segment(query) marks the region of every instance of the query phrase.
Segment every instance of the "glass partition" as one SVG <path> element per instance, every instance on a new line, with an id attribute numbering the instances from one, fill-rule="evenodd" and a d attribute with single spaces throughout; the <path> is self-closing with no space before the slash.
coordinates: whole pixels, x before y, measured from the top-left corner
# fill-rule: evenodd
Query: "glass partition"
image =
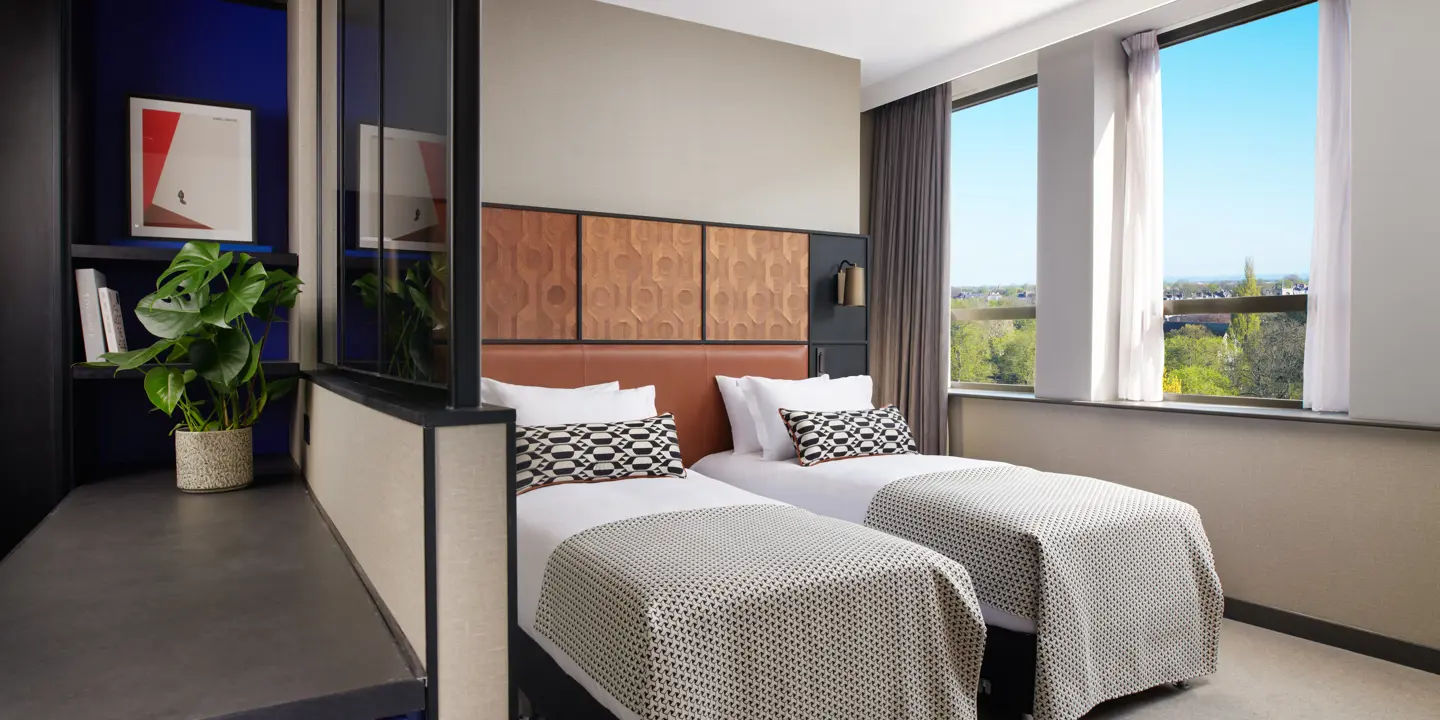
<path id="1" fill-rule="evenodd" d="M 414 382 L 444 386 L 448 381 L 449 269 L 447 260 L 449 17 L 449 0 L 340 0 L 340 177 L 344 189 L 340 204 L 339 300 L 340 365 Z"/>

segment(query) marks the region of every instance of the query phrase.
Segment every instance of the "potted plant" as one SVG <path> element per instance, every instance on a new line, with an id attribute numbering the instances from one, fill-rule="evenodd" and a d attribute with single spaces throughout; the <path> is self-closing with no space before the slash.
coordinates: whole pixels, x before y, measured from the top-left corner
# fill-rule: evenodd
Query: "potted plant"
<path id="1" fill-rule="evenodd" d="M 141 299 L 134 310 L 139 321 L 159 340 L 147 348 L 123 353 L 106 353 L 95 365 L 125 370 L 144 369 L 144 390 L 154 406 L 172 418 L 178 410 L 181 420 L 174 428 L 178 488 L 188 492 L 218 492 L 243 488 L 253 480 L 252 429 L 269 402 L 293 390 L 296 379 L 267 380 L 261 358 L 272 327 L 278 320 L 279 308 L 293 308 L 302 282 L 284 271 L 267 269 L 248 254 L 222 253 L 216 243 L 188 242 L 157 280 L 155 291 Z"/>

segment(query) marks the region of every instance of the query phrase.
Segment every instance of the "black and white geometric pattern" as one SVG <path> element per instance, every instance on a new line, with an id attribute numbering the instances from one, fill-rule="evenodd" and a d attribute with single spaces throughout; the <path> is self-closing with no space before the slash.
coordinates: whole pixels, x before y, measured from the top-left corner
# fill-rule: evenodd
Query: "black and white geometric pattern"
<path id="1" fill-rule="evenodd" d="M 644 719 L 793 718 L 970 720 L 976 717 L 976 695 L 986 630 L 965 569 L 942 555 L 875 530 L 780 504 L 719 507 L 657 514 L 596 526 L 565 540 L 548 559 L 535 626 L 626 707 Z"/>
<path id="2" fill-rule="evenodd" d="M 967 567 L 981 601 L 1036 621 L 1038 652 L 1034 715 L 1037 720 L 1074 720 L 1105 700 L 1215 672 L 1224 597 L 1200 515 L 1192 506 L 1170 498 L 1087 477 L 1053 474 L 1015 466 L 993 466 L 915 476 L 890 482 L 871 501 L 864 524 L 932 548 Z"/>
<path id="3" fill-rule="evenodd" d="M 915 442 L 907 422 L 894 405 L 876 409 L 841 411 L 803 411 L 780 409 L 779 413 L 789 432 L 801 465 L 806 466 L 842 459 L 883 455 L 917 454 Z"/>
<path id="4" fill-rule="evenodd" d="M 545 486 L 566 483 L 595 482 L 644 477 L 685 477 L 673 415 L 668 413 L 653 418 L 613 423 L 592 423 L 554 426 L 516 426 L 516 495 Z"/>

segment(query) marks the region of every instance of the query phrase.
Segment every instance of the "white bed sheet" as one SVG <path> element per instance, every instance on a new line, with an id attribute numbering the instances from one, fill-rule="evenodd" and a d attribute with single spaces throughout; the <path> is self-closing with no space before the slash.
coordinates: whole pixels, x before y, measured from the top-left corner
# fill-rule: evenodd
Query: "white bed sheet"
<path id="1" fill-rule="evenodd" d="M 765 459 L 758 453 L 735 454 L 732 450 L 707 456 L 694 465 L 694 471 L 755 494 L 775 499 L 823 515 L 862 524 L 874 495 L 890 481 L 921 474 L 1004 464 L 959 457 L 927 455 L 896 455 L 855 458 L 802 467 L 797 459 L 778 461 Z M 1035 633 L 1034 621 L 987 604 L 982 600 L 980 604 L 986 624 L 1022 633 Z"/>
<path id="2" fill-rule="evenodd" d="M 631 720 L 639 718 L 609 693 L 554 643 L 533 631 L 545 570 L 551 553 L 566 539 L 589 528 L 612 522 L 664 512 L 750 504 L 785 504 L 778 501 L 748 492 L 691 470 L 685 478 L 641 478 L 599 483 L 577 483 L 543 487 L 516 497 L 517 614 L 520 627 L 555 660 L 559 666 L 620 720 Z"/>

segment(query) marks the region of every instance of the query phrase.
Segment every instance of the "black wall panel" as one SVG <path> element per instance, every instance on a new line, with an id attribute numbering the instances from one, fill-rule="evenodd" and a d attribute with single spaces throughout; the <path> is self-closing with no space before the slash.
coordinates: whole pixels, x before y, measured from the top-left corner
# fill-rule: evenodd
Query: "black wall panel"
<path id="1" fill-rule="evenodd" d="M 827 373 L 834 377 L 869 374 L 868 357 L 869 307 L 841 306 L 837 305 L 838 289 L 837 275 L 842 263 L 846 261 L 868 269 L 870 240 L 866 237 L 811 234 L 810 239 L 810 375 Z M 866 285 L 867 303 L 871 296 L 869 275 L 867 270 Z"/>
<path id="2" fill-rule="evenodd" d="M 6 347 L 0 355 L 0 494 L 0 556 L 7 552 L 58 503 L 65 490 L 64 414 L 68 379 L 64 314 L 70 310 L 71 296 L 65 277 L 64 239 L 62 225 L 61 146 L 64 123 L 64 3 L 60 0 L 33 0 L 0 4 L 0 97 L 6 98 L 0 120 L 0 250 L 4 271 L 0 278 L 0 327 Z"/>
<path id="3" fill-rule="evenodd" d="M 852 342 L 866 342 L 868 330 L 868 307 L 837 306 L 837 275 L 842 261 L 848 261 L 862 267 L 868 267 L 869 238 L 850 236 L 835 236 L 812 234 L 810 241 L 810 342 L 815 343 Z M 869 294 L 869 277 L 867 272 L 867 301 Z"/>

